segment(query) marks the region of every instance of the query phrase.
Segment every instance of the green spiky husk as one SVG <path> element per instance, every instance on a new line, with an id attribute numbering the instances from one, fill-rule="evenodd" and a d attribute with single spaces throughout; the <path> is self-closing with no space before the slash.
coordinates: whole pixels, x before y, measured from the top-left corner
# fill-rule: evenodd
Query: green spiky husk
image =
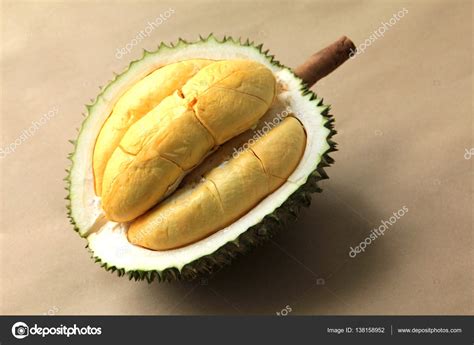
<path id="1" fill-rule="evenodd" d="M 336 143 L 331 139 L 336 133 L 333 124 L 335 119 L 329 113 L 330 106 L 326 106 L 321 115 L 327 120 L 324 125 L 330 132 L 326 138 L 329 148 L 322 156 L 317 168 L 309 175 L 307 181 L 297 190 L 279 207 L 272 213 L 265 216 L 261 222 L 251 227 L 236 239 L 228 242 L 211 254 L 199 258 L 185 265 L 180 271 L 176 268 L 168 268 L 162 271 L 154 270 L 127 270 L 123 268 L 118 268 L 105 262 L 91 252 L 91 257 L 109 272 L 117 272 L 118 276 L 127 275 L 130 280 L 146 280 L 150 283 L 156 279 L 158 281 L 193 280 L 200 276 L 210 275 L 231 263 L 233 259 L 245 253 L 273 237 L 276 232 L 292 221 L 296 220 L 302 207 L 308 207 L 311 202 L 311 193 L 323 191 L 318 186 L 318 181 L 329 178 L 324 169 L 335 162 L 328 154 L 336 150 Z M 228 41 L 245 46 L 250 46 L 256 48 L 273 64 L 283 68 L 287 68 L 274 59 L 274 55 L 269 55 L 268 50 L 262 51 L 263 45 L 256 45 L 248 40 L 244 43 L 225 36 L 219 43 L 224 43 Z M 71 165 L 70 169 L 66 169 L 67 175 L 65 179 L 67 186 L 68 194 L 65 199 L 67 200 L 67 215 L 75 231 L 79 233 L 79 229 L 72 215 L 71 206 Z M 310 95 L 315 107 L 323 105 L 323 100 L 318 100 L 317 96 L 304 85 L 300 91 L 304 95 Z M 68 159 L 74 164 L 74 153 L 76 149 L 76 140 L 69 140 L 74 146 L 74 150 L 68 155 Z M 92 103 L 86 106 L 88 112 L 93 107 L 107 87 L 107 85 Z M 108 85 L 114 83 L 121 75 L 125 74 L 136 61 L 133 61 L 123 73 L 115 77 Z M 163 47 L 170 48 L 176 47 L 172 43 L 168 46 L 162 42 L 154 54 L 158 53 Z M 200 41 L 206 41 L 215 37 L 211 33 L 207 38 L 200 37 Z M 176 45 L 191 44 L 180 38 Z M 145 51 L 144 56 L 150 52 Z"/>

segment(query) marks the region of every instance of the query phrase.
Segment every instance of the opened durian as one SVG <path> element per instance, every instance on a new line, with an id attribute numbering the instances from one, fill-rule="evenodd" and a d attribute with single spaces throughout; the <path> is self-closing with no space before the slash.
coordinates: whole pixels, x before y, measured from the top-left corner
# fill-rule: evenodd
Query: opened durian
<path id="1" fill-rule="evenodd" d="M 128 69 L 105 87 L 92 105 L 87 106 L 88 114 L 82 125 L 71 156 L 72 164 L 68 177 L 68 209 L 71 222 L 80 235 L 86 238 L 93 257 L 107 269 L 132 278 L 152 280 L 190 279 L 221 267 L 238 254 L 267 238 L 289 218 L 295 218 L 300 207 L 309 205 L 311 192 L 319 191 L 316 182 L 326 176 L 322 168 L 333 162 L 326 154 L 335 148 L 330 139 L 334 132 L 328 110 L 291 70 L 281 65 L 258 46 L 229 39 L 219 41 L 210 36 L 193 43 L 182 41 L 171 47 L 162 44 L 155 53 L 146 52 L 141 60 L 132 62 Z"/>

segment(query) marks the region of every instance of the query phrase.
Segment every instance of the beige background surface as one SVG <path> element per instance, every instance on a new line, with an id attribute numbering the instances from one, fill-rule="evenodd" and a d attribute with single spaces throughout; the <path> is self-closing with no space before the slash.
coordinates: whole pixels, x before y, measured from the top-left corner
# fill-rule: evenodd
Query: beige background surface
<path id="1" fill-rule="evenodd" d="M 225 2 L 215 1 L 63 3 L 2 2 L 1 12 L 1 148 L 9 144 L 45 113 L 57 106 L 59 113 L 1 162 L 1 309 L 2 314 L 272 314 L 289 306 L 294 314 L 473 314 L 473 159 L 464 159 L 465 150 L 474 147 L 472 120 L 472 1 L 427 1 L 407 2 L 385 1 L 253 1 Z M 192 40 L 210 33 L 248 37 L 262 43 L 286 65 L 294 66 L 341 35 L 349 35 L 358 45 L 395 13 L 405 7 L 409 12 L 357 58 L 350 61 L 314 88 L 333 108 L 340 151 L 335 153 L 336 164 L 327 170 L 331 178 L 322 184 L 324 192 L 313 197 L 313 203 L 293 225 L 263 247 L 242 258 L 206 282 L 160 284 L 134 283 L 106 272 L 90 259 L 85 244 L 73 231 L 65 216 L 63 173 L 71 146 L 66 140 L 75 137 L 85 105 L 116 72 L 123 70 L 129 60 L 139 58 L 142 48 L 153 50 L 160 41 L 173 41 L 180 37 Z M 357 245 L 377 225 L 405 205 L 410 211 L 354 260 L 348 257 L 349 247 Z M 176 13 L 122 59 L 115 58 L 116 49 L 123 47 L 152 20 L 171 7 Z"/>

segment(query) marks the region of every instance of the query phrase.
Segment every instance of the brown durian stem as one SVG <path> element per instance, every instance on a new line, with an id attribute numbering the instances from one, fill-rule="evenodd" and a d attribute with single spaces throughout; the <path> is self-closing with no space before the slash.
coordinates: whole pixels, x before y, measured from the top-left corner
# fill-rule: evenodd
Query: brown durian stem
<path id="1" fill-rule="evenodd" d="M 332 72 L 341 65 L 349 58 L 351 53 L 355 55 L 356 48 L 353 42 L 344 35 L 335 42 L 314 54 L 310 57 L 301 65 L 294 70 L 295 74 L 302 79 L 310 88 L 318 81 Z"/>

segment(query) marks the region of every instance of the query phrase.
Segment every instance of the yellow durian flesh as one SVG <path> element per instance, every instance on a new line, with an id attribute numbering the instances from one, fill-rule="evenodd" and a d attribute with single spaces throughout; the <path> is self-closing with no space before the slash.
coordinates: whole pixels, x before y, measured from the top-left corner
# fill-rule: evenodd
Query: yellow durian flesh
<path id="1" fill-rule="evenodd" d="M 250 128 L 265 114 L 272 102 L 275 94 L 276 82 L 271 70 L 258 63 L 250 60 L 224 60 L 212 63 L 203 68 L 185 83 L 182 89 L 167 97 L 128 129 L 107 163 L 102 182 L 102 206 L 109 220 L 121 222 L 131 221 L 156 204 L 172 191 L 187 172 L 199 163 L 218 145 Z"/>
<path id="2" fill-rule="evenodd" d="M 298 165 L 304 152 L 306 143 L 306 133 L 300 122 L 295 117 L 287 117 L 275 128 L 259 139 L 244 152 L 208 172 L 201 183 L 181 189 L 143 215 L 132 222 L 127 233 L 129 241 L 133 244 L 155 250 L 166 250 L 185 246 L 208 236 L 234 222 L 254 207 L 264 198 L 280 187 L 288 178 Z"/>
<path id="3" fill-rule="evenodd" d="M 264 66 L 256 62 L 248 60 L 236 60 L 228 61 L 224 60 L 216 62 L 207 66 L 183 86 L 182 91 L 183 96 L 192 104 L 198 118 L 206 127 L 214 137 L 217 144 L 221 144 L 246 130 L 256 123 L 271 105 L 275 95 L 275 79 L 271 71 Z"/>
<path id="4" fill-rule="evenodd" d="M 105 169 L 110 158 L 120 142 L 122 138 L 131 125 L 141 118 L 162 101 L 163 99 L 182 87 L 188 79 L 195 75 L 199 70 L 213 62 L 213 60 L 197 59 L 169 64 L 156 70 L 135 84 L 119 98 L 113 109 L 111 114 L 104 124 L 97 138 L 94 150 L 93 159 L 93 167 L 95 183 L 95 190 L 97 195 L 101 197 L 102 191 L 102 182 Z"/>
<path id="5" fill-rule="evenodd" d="M 179 106 L 172 107 L 169 103 L 182 102 L 182 98 L 174 97 L 164 101 L 143 119 L 131 127 L 122 140 L 120 145 L 111 158 L 104 174 L 102 204 L 108 218 L 117 221 L 127 221 L 141 215 L 163 197 L 184 172 L 200 161 L 214 147 L 214 141 L 207 131 L 195 117 L 193 112 L 185 107 Z"/>

